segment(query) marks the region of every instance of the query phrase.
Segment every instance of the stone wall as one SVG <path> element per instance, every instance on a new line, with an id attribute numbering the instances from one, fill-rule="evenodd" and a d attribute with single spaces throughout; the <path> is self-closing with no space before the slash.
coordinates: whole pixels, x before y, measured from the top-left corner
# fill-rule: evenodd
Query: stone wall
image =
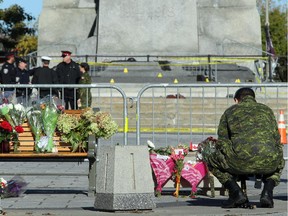
<path id="1" fill-rule="evenodd" d="M 97 0 L 43 0 L 43 9 L 39 21 L 38 55 L 60 56 L 60 50 L 70 50 L 76 55 L 112 54 L 123 55 L 135 55 L 139 54 L 148 55 L 179 55 L 210 54 L 243 55 L 260 54 L 261 46 L 261 37 L 260 18 L 256 6 L 256 0 L 159 0 L 123 0 L 119 1 L 111 0 L 100 0 L 98 19 L 96 13 Z"/>

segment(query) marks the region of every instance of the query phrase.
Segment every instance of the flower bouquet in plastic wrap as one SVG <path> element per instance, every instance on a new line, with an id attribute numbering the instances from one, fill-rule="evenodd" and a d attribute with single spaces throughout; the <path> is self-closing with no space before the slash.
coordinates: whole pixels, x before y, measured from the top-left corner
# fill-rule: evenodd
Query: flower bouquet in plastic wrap
<path id="1" fill-rule="evenodd" d="M 28 113 L 27 118 L 30 125 L 35 138 L 35 150 L 38 152 L 46 152 L 50 153 L 53 152 L 57 152 L 57 149 L 53 139 L 56 128 L 59 115 L 63 112 L 64 108 L 61 103 L 61 100 L 53 97 L 47 96 L 40 100 L 35 103 Z M 44 134 L 45 136 L 41 136 Z"/>
<path id="2" fill-rule="evenodd" d="M 22 177 L 18 176 L 14 176 L 11 180 L 6 181 L 5 179 L 1 178 L 0 179 L 0 192 L 1 198 L 18 197 L 25 189 L 27 185 L 27 184 Z"/>
<path id="3" fill-rule="evenodd" d="M 11 104 L 4 104 L 0 106 L 0 111 L 1 117 L 4 121 L 1 122 L 1 133 L 0 131 L 1 142 L 4 140 L 8 142 L 13 140 L 14 146 L 14 151 L 17 151 L 19 143 L 18 137 L 19 133 L 23 133 L 24 131 L 23 127 L 21 126 L 25 120 L 26 116 L 26 109 L 20 104 L 15 104 L 17 105 Z"/>
<path id="4" fill-rule="evenodd" d="M 188 146 L 181 144 L 180 144 L 175 147 L 171 147 L 171 155 L 170 157 L 174 160 L 175 164 L 174 171 L 173 175 L 176 187 L 176 189 L 174 193 L 172 194 L 176 197 L 180 196 L 179 195 L 180 186 L 181 174 L 182 170 L 184 167 L 184 159 L 186 155 L 187 155 L 189 150 Z"/>
<path id="5" fill-rule="evenodd" d="M 160 196 L 162 191 L 162 187 L 171 179 L 176 182 L 176 190 L 173 195 L 178 197 L 180 185 L 181 174 L 184 164 L 184 158 L 188 153 L 189 148 L 186 145 L 180 144 L 175 147 L 169 146 L 165 147 L 155 148 L 155 146 L 149 139 L 147 142 L 150 154 L 150 164 L 152 168 L 156 182 L 155 192 L 156 196 Z"/>
<path id="6" fill-rule="evenodd" d="M 165 147 L 155 148 L 155 146 L 149 139 L 147 142 L 150 154 L 150 164 L 153 171 L 153 175 L 155 183 L 155 194 L 157 197 L 161 196 L 162 190 L 164 186 L 172 177 L 175 165 L 175 164 L 174 160 L 170 157 L 171 152 L 171 148 L 169 147 Z"/>
<path id="7" fill-rule="evenodd" d="M 32 132 L 34 136 L 35 143 L 34 148 L 36 152 L 41 152 L 41 148 L 38 146 L 40 139 L 43 134 L 43 124 L 41 111 L 35 107 L 32 107 L 27 113 L 27 120 L 31 129 Z"/>

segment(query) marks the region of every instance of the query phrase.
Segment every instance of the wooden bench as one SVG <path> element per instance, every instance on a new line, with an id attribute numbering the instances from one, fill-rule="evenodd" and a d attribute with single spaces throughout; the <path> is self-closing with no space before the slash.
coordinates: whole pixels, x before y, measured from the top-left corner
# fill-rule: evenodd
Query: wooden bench
<path id="1" fill-rule="evenodd" d="M 0 161 L 19 162 L 47 162 L 51 161 L 72 162 L 82 162 L 88 159 L 89 163 L 89 170 L 88 177 L 89 183 L 88 194 L 90 195 L 95 194 L 95 190 L 96 172 L 96 154 L 97 140 L 94 136 L 90 136 L 88 140 L 88 147 L 87 152 L 71 152 L 71 145 L 67 143 L 62 142 L 61 138 L 59 133 L 55 132 L 53 140 L 55 141 L 58 152 L 56 153 L 39 153 L 34 151 L 34 140 L 33 135 L 28 123 L 26 122 L 22 125 L 24 132 L 19 134 L 19 144 L 17 150 L 18 151 L 14 151 L 14 143 L 10 142 L 10 153 L 0 153 Z M 65 110 L 65 113 L 73 115 L 80 115 L 82 110 Z"/>

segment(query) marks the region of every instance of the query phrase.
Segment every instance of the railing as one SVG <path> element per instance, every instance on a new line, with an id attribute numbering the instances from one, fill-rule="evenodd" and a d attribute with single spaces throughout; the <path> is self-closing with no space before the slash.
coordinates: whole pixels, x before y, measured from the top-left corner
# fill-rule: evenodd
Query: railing
<path id="1" fill-rule="evenodd" d="M 142 88 L 135 99 L 137 104 L 136 108 L 137 124 L 136 122 L 137 145 L 146 144 L 147 138 L 152 141 L 161 145 L 168 145 L 180 143 L 188 144 L 196 142 L 197 143 L 203 140 L 209 136 L 217 137 L 218 124 L 221 116 L 228 107 L 234 104 L 233 96 L 236 90 L 240 87 L 251 87 L 255 89 L 257 102 L 263 103 L 269 106 L 273 110 L 277 119 L 280 110 L 283 110 L 287 118 L 288 106 L 287 99 L 288 85 L 285 83 L 274 83 L 272 84 L 243 84 L 239 85 L 235 84 L 176 84 L 160 84 L 148 85 Z"/>
<path id="2" fill-rule="evenodd" d="M 288 87 L 287 83 L 251 84 L 210 84 L 151 84 L 143 86 L 138 92 L 137 97 L 128 99 L 125 92 L 121 88 L 116 85 L 109 84 L 73 85 L 0 85 L 0 88 L 14 87 L 14 89 L 25 88 L 25 98 L 24 102 L 29 106 L 33 100 L 39 99 L 39 95 L 32 99 L 28 94 L 28 89 L 50 88 L 50 94 L 55 89 L 60 89 L 62 93 L 65 88 L 73 88 L 75 99 L 77 89 L 82 88 L 91 89 L 92 95 L 92 108 L 98 108 L 102 111 L 106 111 L 110 113 L 119 126 L 119 131 L 109 140 L 99 140 L 100 144 L 146 145 L 148 139 L 162 146 L 173 145 L 180 143 L 189 144 L 190 142 L 197 143 L 210 136 L 217 136 L 217 132 L 219 120 L 224 111 L 234 103 L 233 96 L 236 90 L 240 87 L 252 87 L 256 93 L 256 100 L 261 103 L 268 105 L 273 111 L 277 119 L 280 110 L 284 110 L 284 118 L 288 120 Z M 59 98 L 63 99 L 63 94 L 59 94 Z M 17 103 L 16 97 L 13 102 Z"/>
<path id="3" fill-rule="evenodd" d="M 41 90 L 41 88 L 49 89 L 50 95 L 57 90 L 60 92 L 58 96 L 62 101 L 63 106 L 64 104 L 64 89 L 69 88 L 74 90 L 74 107 L 77 107 L 76 100 L 77 102 L 77 89 L 82 88 L 88 89 L 87 91 L 91 90 L 93 99 L 91 106 L 93 108 L 98 108 L 102 111 L 105 111 L 110 113 L 119 126 L 119 132 L 117 135 L 118 139 L 117 142 L 121 142 L 121 144 L 127 145 L 127 108 L 127 101 L 125 92 L 117 86 L 108 84 L 95 84 L 87 85 L 89 84 L 67 85 L 49 85 L 45 84 L 29 85 L 25 84 L 9 85 L 5 85 L 1 84 L 0 89 L 10 88 L 14 88 L 15 93 L 20 89 L 24 90 L 24 96 L 21 98 L 17 98 L 14 93 L 13 98 L 9 98 L 10 102 L 15 104 L 21 102 L 25 107 L 31 106 L 34 101 L 40 100 L 39 94 L 34 94 L 33 92 Z M 5 100 L 3 92 L 1 92 L 0 102 L 5 102 L 2 100 Z M 111 143 L 115 143 L 113 136 L 110 140 L 105 141 Z M 32 94 L 28 94 L 32 91 Z M 87 103 L 86 101 L 81 103 Z M 120 136 L 121 140 L 118 140 Z"/>
<path id="4" fill-rule="evenodd" d="M 234 65 L 243 68 L 241 69 L 249 68 L 256 76 L 256 82 L 268 81 L 272 81 L 272 77 L 274 68 L 269 67 L 272 65 L 271 58 L 266 56 L 256 55 L 202 55 L 180 56 L 145 55 L 99 55 L 73 55 L 72 59 L 77 62 L 87 62 L 90 66 L 90 76 L 96 76 L 100 72 L 108 69 L 112 69 L 112 72 L 122 71 L 128 67 L 140 70 L 144 67 L 149 70 L 153 70 L 156 64 L 159 67 L 160 71 L 167 71 L 174 70 L 178 72 L 181 71 L 186 71 L 191 72 L 191 76 L 203 76 L 212 81 L 218 82 L 218 78 L 217 75 L 219 70 L 221 70 L 220 66 L 225 65 Z M 41 65 L 41 56 L 37 56 L 35 52 L 25 57 L 29 63 L 29 68 Z M 50 65 L 55 66 L 63 60 L 60 56 L 51 56 L 52 58 Z M 257 67 L 255 64 L 256 62 L 262 62 Z M 267 69 L 264 70 L 265 64 L 268 65 Z M 258 73 L 260 69 L 262 73 Z"/>

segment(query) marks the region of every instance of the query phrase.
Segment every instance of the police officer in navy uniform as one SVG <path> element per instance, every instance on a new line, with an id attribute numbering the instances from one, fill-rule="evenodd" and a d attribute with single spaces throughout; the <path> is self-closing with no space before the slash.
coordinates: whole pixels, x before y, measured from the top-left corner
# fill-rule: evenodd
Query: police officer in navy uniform
<path id="1" fill-rule="evenodd" d="M 62 54 L 63 61 L 57 65 L 56 70 L 58 78 L 59 84 L 78 84 L 81 77 L 81 73 L 79 67 L 79 65 L 71 59 L 71 52 L 69 51 L 62 51 L 61 50 Z M 76 103 L 76 91 L 74 91 L 74 88 L 66 88 L 65 87 L 64 92 L 65 109 L 69 109 L 69 104 L 71 109 L 76 109 L 75 105 Z"/>
<path id="2" fill-rule="evenodd" d="M 52 59 L 48 56 L 42 56 L 41 59 L 42 63 L 42 67 L 39 67 L 34 70 L 34 76 L 33 74 L 32 84 L 58 84 L 58 77 L 56 73 L 57 72 L 50 68 L 49 69 L 49 64 L 51 60 Z M 41 91 L 39 92 L 40 98 L 42 98 L 48 95 L 52 95 L 51 94 L 58 97 L 58 91 L 54 87 L 50 93 L 50 88 L 41 88 L 37 90 Z"/>
<path id="3" fill-rule="evenodd" d="M 10 53 L 6 55 L 6 61 L 2 66 L 0 73 L 0 83 L 3 84 L 16 84 L 16 68 L 14 64 L 15 60 L 15 55 L 12 53 Z M 5 88 L 4 91 L 4 98 L 5 98 L 11 101 L 14 93 L 14 88 Z"/>
<path id="4" fill-rule="evenodd" d="M 31 81 L 31 71 L 27 70 L 27 64 L 26 60 L 25 60 L 21 58 L 17 59 L 16 78 L 17 85 L 18 84 L 31 84 L 30 79 Z M 28 100 L 32 90 L 31 88 L 27 88 L 27 92 L 26 93 L 26 88 L 17 88 L 16 90 L 16 94 L 17 102 L 21 104 L 27 105 Z"/>

